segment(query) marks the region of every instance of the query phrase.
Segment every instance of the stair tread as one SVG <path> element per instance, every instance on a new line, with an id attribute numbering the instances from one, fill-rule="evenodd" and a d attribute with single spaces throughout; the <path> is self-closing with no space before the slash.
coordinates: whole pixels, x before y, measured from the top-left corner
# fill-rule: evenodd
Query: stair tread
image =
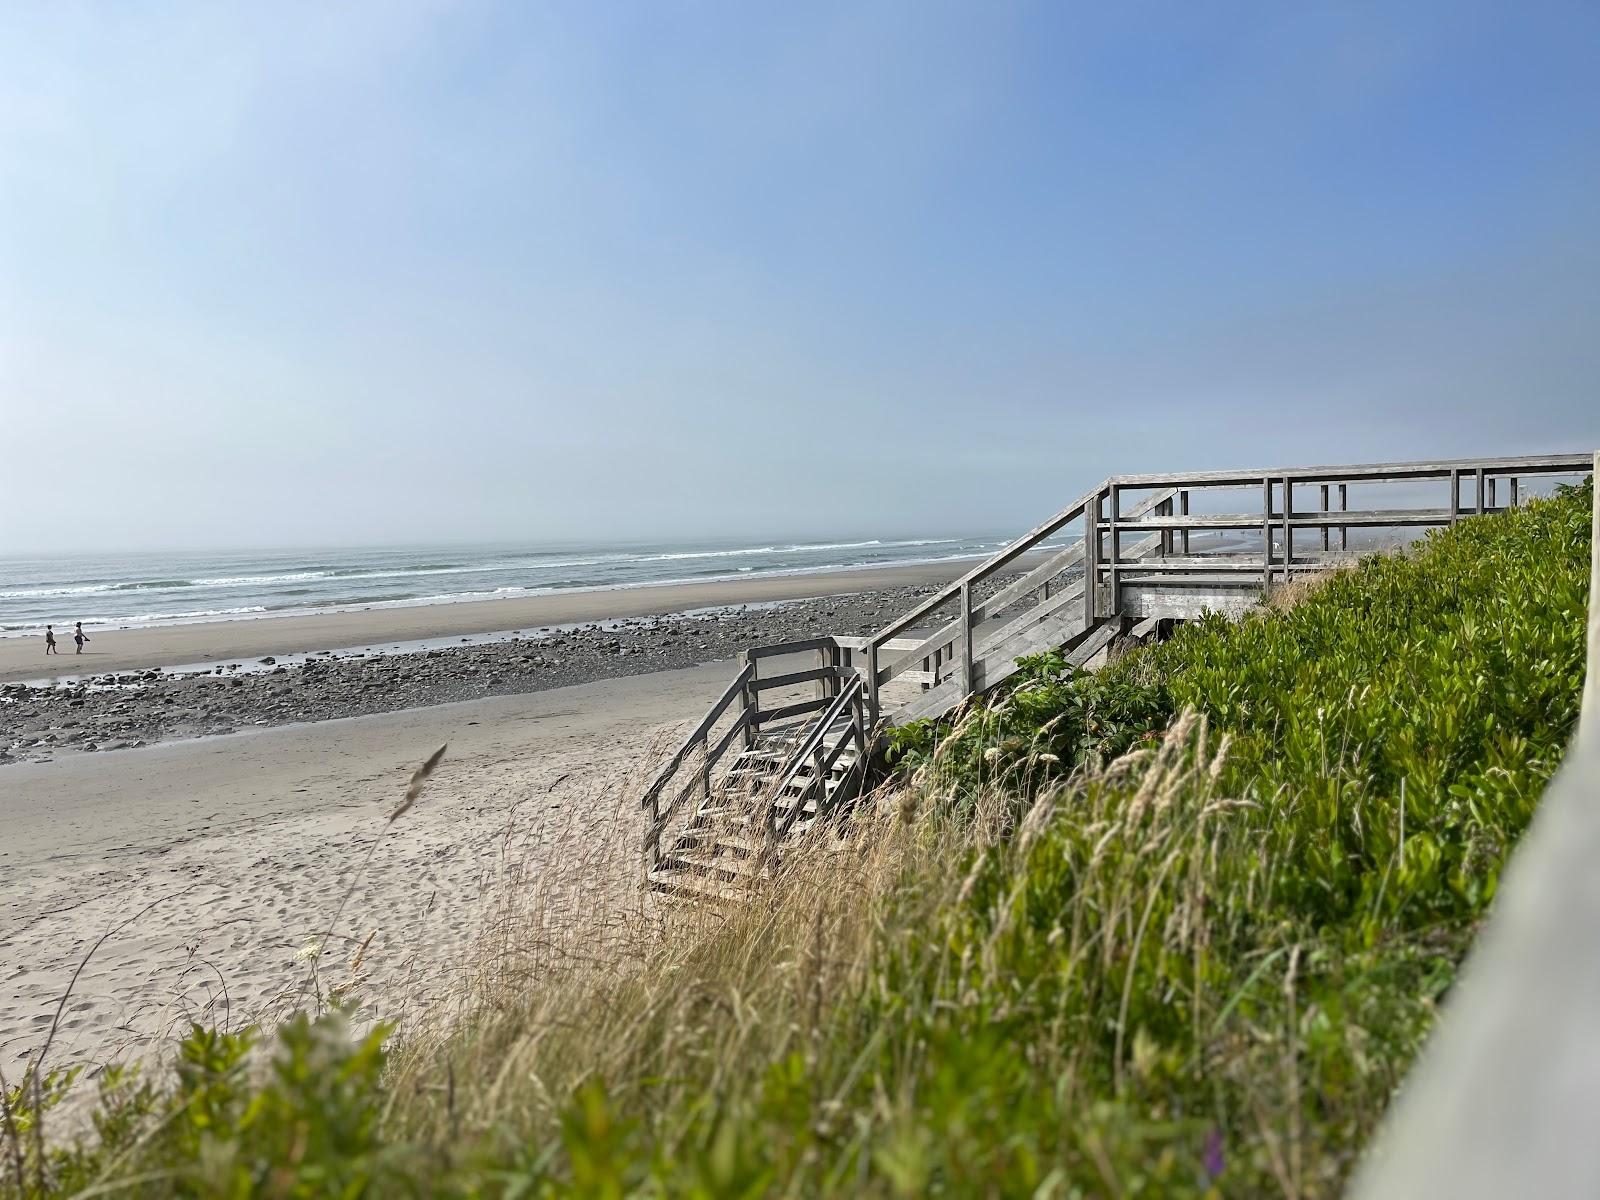
<path id="1" fill-rule="evenodd" d="M 745 878 L 755 877 L 766 870 L 752 859 L 736 854 L 720 854 L 713 850 L 696 849 L 676 851 L 672 856 L 675 861 L 703 871 L 723 872 Z"/>
<path id="2" fill-rule="evenodd" d="M 747 888 L 738 884 L 718 882 L 690 872 L 668 869 L 660 869 L 649 872 L 648 881 L 653 889 L 693 899 L 707 900 L 715 902 L 735 902 L 743 900 L 747 894 Z"/>

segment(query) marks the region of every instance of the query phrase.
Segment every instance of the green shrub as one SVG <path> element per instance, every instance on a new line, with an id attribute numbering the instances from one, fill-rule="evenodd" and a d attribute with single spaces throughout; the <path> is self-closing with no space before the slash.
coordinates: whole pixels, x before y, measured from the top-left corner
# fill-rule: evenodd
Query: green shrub
<path id="1" fill-rule="evenodd" d="M 115 1194 L 184 1197 L 312 1197 L 390 1194 L 408 1181 L 406 1152 L 386 1144 L 379 1131 L 386 1026 L 354 1038 L 343 1013 L 335 1011 L 314 1019 L 300 1014 L 280 1027 L 262 1072 L 249 1069 L 254 1032 L 230 1034 L 195 1026 L 179 1046 L 168 1085 L 160 1088 L 128 1069 L 113 1069 L 102 1076 L 94 1119 L 97 1138 L 60 1146 L 23 1167 L 18 1188 L 15 1168 L 4 1195 L 41 1196 L 70 1195 L 113 1178 Z M 33 1101 L 31 1075 L 9 1093 L 7 1108 L 24 1142 L 41 1113 Z M 43 1085 L 44 1109 L 56 1108 L 71 1079 L 57 1074 Z"/>

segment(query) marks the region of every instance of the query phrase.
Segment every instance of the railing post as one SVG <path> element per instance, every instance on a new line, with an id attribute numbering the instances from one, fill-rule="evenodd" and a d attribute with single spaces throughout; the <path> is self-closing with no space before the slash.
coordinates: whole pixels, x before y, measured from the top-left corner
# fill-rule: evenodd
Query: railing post
<path id="1" fill-rule="evenodd" d="M 1496 489 L 1497 480 L 1491 476 L 1487 481 L 1487 501 L 1489 510 L 1493 510 L 1496 505 Z"/>
<path id="2" fill-rule="evenodd" d="M 747 715 L 741 734 L 741 742 L 744 749 L 749 750 L 753 748 L 757 735 L 755 716 L 758 709 L 758 693 L 753 689 L 755 670 L 741 691 L 741 699 L 743 710 Z M 741 673 L 757 661 L 748 649 L 739 651 L 737 660 Z"/>
<path id="3" fill-rule="evenodd" d="M 660 855 L 659 847 L 660 841 L 660 812 L 659 793 L 652 792 L 650 799 L 650 823 L 646 846 L 647 870 L 653 870 L 659 865 Z"/>
<path id="4" fill-rule="evenodd" d="M 1513 476 L 1509 478 L 1508 485 L 1508 501 L 1509 507 L 1514 508 L 1519 507 L 1519 484 L 1518 477 Z"/>
<path id="5" fill-rule="evenodd" d="M 1269 595 L 1272 582 L 1272 556 L 1271 545 L 1272 527 L 1271 523 L 1272 511 L 1272 481 L 1270 476 L 1263 479 L 1263 593 Z"/>
<path id="6" fill-rule="evenodd" d="M 1339 511 L 1347 513 L 1347 484 L 1341 482 L 1338 486 L 1338 495 Z M 1347 539 L 1348 529 L 1347 525 L 1340 525 L 1340 548 L 1342 552 L 1348 549 Z"/>
<path id="7" fill-rule="evenodd" d="M 974 685 L 973 670 L 973 628 L 971 586 L 969 582 L 963 581 L 960 588 L 961 630 L 961 679 L 963 695 L 972 695 Z"/>
<path id="8" fill-rule="evenodd" d="M 1484 468 L 1478 467 L 1475 472 L 1475 507 L 1477 515 L 1482 515 L 1484 511 L 1485 483 Z"/>
<path id="9" fill-rule="evenodd" d="M 1321 527 L 1321 550 L 1326 553 L 1330 547 L 1330 534 L 1329 527 L 1326 523 L 1326 518 L 1329 508 L 1329 485 L 1324 483 L 1320 485 L 1320 494 L 1319 498 L 1320 510 L 1324 522 Z"/>
<path id="10" fill-rule="evenodd" d="M 1121 611 L 1118 576 L 1119 548 L 1118 524 L 1120 505 L 1120 486 L 1114 484 L 1109 488 L 1108 519 L 1108 540 L 1107 557 L 1109 593 L 1108 615 L 1114 615 Z"/>
<path id="11" fill-rule="evenodd" d="M 1457 522 L 1459 511 L 1459 496 L 1460 470 L 1453 468 L 1450 472 L 1450 490 L 1449 525 L 1454 526 Z"/>
<path id="12" fill-rule="evenodd" d="M 1179 492 L 1180 516 L 1186 517 L 1190 516 L 1190 492 L 1186 487 Z M 1184 556 L 1190 555 L 1190 531 L 1187 525 L 1181 530 L 1181 549 Z"/>
<path id="13" fill-rule="evenodd" d="M 1097 596 L 1098 578 L 1100 493 L 1097 492 L 1084 506 L 1084 551 L 1083 560 L 1084 582 L 1084 624 L 1086 629 L 1093 626 L 1097 618 Z"/>
<path id="14" fill-rule="evenodd" d="M 1283 543 L 1283 579 L 1286 584 L 1291 579 L 1292 549 L 1292 528 L 1290 522 L 1292 507 L 1292 480 L 1287 476 L 1283 476 L 1283 514 L 1282 521 Z"/>
<path id="15" fill-rule="evenodd" d="M 879 644 L 876 634 L 867 644 L 867 705 L 871 725 L 876 728 L 880 715 L 878 688 L 879 664 Z"/>

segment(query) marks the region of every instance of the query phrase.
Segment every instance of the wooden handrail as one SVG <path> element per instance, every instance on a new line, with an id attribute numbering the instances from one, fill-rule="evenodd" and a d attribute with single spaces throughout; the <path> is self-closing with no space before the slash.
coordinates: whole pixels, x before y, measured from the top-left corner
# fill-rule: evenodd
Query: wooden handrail
<path id="1" fill-rule="evenodd" d="M 750 689 L 757 693 L 775 688 L 792 686 L 807 682 L 814 682 L 837 677 L 838 673 L 837 669 L 831 666 L 826 666 L 807 669 L 771 677 L 750 680 Z"/>
<path id="2" fill-rule="evenodd" d="M 1368 464 L 1328 465 L 1283 468 L 1121 475 L 1109 479 L 1103 484 L 1131 488 L 1167 486 L 1190 489 L 1235 486 L 1253 486 L 1269 475 L 1276 483 L 1286 477 L 1295 483 L 1388 482 L 1447 480 L 1452 471 L 1475 472 L 1481 469 L 1486 475 L 1547 475 L 1588 474 L 1592 468 L 1592 452 L 1566 454 Z"/>
<path id="3" fill-rule="evenodd" d="M 973 621 L 980 622 L 1014 602 L 1018 597 L 1038 589 L 1046 580 L 1051 579 L 1082 559 L 1085 545 L 1081 541 L 1057 554 L 980 603 L 973 605 Z M 887 682 L 918 661 L 953 643 L 960 636 L 961 622 L 959 618 L 950 621 L 924 640 L 911 642 L 902 656 L 881 667 L 878 674 L 878 684 Z M 1125 549 L 1124 554 L 1129 557 L 1141 555 L 1155 548 L 1160 539 L 1149 537 Z M 1157 498 L 1151 498 L 1150 508 L 1164 501 Z"/>
<path id="4" fill-rule="evenodd" d="M 680 768 L 694 746 L 704 740 L 712 727 L 754 674 L 754 667 L 751 663 L 743 669 L 724 693 L 711 707 L 694 731 L 690 733 L 678 750 L 663 768 L 642 798 L 641 807 L 648 806 L 675 772 Z"/>
<path id="5" fill-rule="evenodd" d="M 852 741 L 857 744 L 859 754 L 864 757 L 865 753 L 864 732 L 860 720 L 852 720 L 848 732 L 823 754 L 821 744 L 813 749 L 812 754 L 816 767 L 814 777 L 795 798 L 795 803 L 778 829 L 779 836 L 784 836 L 797 819 L 813 789 L 822 787 L 825 793 L 827 776 Z M 848 707 L 854 708 L 859 704 L 859 687 L 856 695 L 849 697 Z"/>
<path id="6" fill-rule="evenodd" d="M 823 717 L 814 722 L 807 736 L 791 754 L 772 789 L 767 811 L 767 825 L 769 832 L 778 833 L 773 820 L 776 799 L 790 783 L 844 710 L 861 691 L 866 681 L 859 675 L 854 675 L 834 700 Z M 797 802 L 796 809 L 802 806 Z"/>
<path id="7" fill-rule="evenodd" d="M 790 642 L 770 644 L 751 648 L 746 652 L 751 659 L 755 659 L 813 651 L 833 649 L 837 646 L 837 639 L 831 636 L 822 636 L 816 638 L 796 640 Z"/>
<path id="8" fill-rule="evenodd" d="M 1052 535 L 1076 518 L 1105 485 L 1103 484 L 1021 537 L 962 576 L 904 616 L 875 634 L 870 642 L 879 644 L 914 625 L 924 617 L 958 596 L 962 585 L 980 581 Z"/>

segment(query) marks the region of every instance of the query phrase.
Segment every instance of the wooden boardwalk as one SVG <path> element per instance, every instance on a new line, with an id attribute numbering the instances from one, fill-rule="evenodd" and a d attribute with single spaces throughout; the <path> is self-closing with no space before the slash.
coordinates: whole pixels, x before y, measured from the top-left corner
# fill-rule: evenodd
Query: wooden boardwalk
<path id="1" fill-rule="evenodd" d="M 744 651 L 736 678 L 657 776 L 642 798 L 648 876 L 653 888 L 698 900 L 727 901 L 768 870 L 779 846 L 851 799 L 860 790 L 877 739 L 885 727 L 942 715 L 1009 678 L 1021 657 L 1061 649 L 1073 665 L 1089 665 L 1119 639 L 1142 639 L 1208 611 L 1241 614 L 1279 586 L 1462 520 L 1516 507 L 1531 490 L 1589 474 L 1594 456 L 1581 454 L 1111 477 L 869 638 L 831 636 Z"/>

